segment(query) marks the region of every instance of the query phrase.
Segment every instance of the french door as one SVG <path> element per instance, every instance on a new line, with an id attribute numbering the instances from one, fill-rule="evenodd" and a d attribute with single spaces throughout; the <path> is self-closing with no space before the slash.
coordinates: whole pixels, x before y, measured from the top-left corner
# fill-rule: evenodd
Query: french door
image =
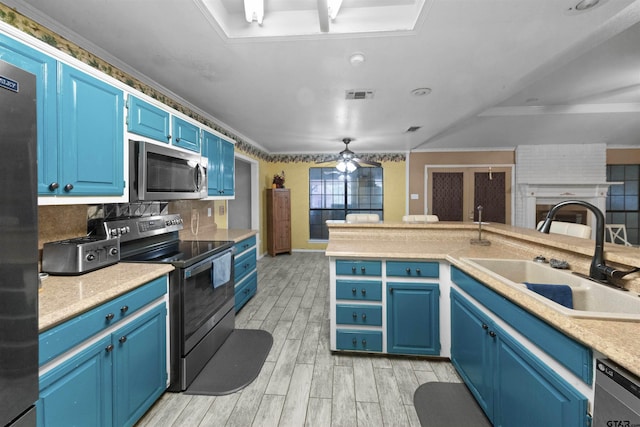
<path id="1" fill-rule="evenodd" d="M 428 169 L 428 198 L 428 213 L 438 215 L 440 221 L 478 221 L 478 206 L 482 206 L 482 221 L 509 224 L 511 220 L 511 167 L 434 167 Z"/>

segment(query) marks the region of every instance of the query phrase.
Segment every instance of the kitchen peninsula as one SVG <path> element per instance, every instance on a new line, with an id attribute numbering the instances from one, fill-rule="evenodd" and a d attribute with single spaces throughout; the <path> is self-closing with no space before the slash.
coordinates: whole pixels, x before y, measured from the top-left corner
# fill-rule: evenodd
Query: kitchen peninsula
<path id="1" fill-rule="evenodd" d="M 595 241 L 560 235 L 546 235 L 533 230 L 499 224 L 482 225 L 483 237 L 492 243 L 488 246 L 473 245 L 470 240 L 478 238 L 478 225 L 471 223 L 440 222 L 436 223 L 372 223 L 368 224 L 328 223 L 330 236 L 326 252 L 332 263 L 332 288 L 336 277 L 335 260 L 396 260 L 419 261 L 428 260 L 452 266 L 482 282 L 487 287 L 574 340 L 622 365 L 635 374 L 640 376 L 640 325 L 635 321 L 617 321 L 565 316 L 551 309 L 526 293 L 515 289 L 464 262 L 464 258 L 532 259 L 538 255 L 567 261 L 573 271 L 588 273 Z M 605 244 L 605 261 L 625 269 L 640 266 L 639 249 Z M 638 274 L 632 274 L 625 282 L 626 288 L 637 293 L 640 289 L 640 279 Z M 440 274 L 440 295 L 448 300 L 450 278 Z M 448 348 L 443 344 L 442 356 L 448 357 Z M 335 317 L 332 322 L 332 329 L 336 328 Z M 335 289 L 331 303 L 335 305 Z M 449 331 L 440 331 L 444 336 Z M 335 316 L 335 306 L 331 313 Z"/>

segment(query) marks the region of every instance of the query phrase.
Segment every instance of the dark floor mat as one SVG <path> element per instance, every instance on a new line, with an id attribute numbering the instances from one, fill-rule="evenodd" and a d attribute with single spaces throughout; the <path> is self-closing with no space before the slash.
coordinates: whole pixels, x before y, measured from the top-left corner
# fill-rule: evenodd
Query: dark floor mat
<path id="1" fill-rule="evenodd" d="M 272 346 L 273 338 L 269 332 L 261 330 L 245 329 L 235 329 L 184 393 L 196 395 L 226 395 L 237 391 L 247 386 L 257 377 Z"/>
<path id="2" fill-rule="evenodd" d="M 491 424 L 464 383 L 427 382 L 418 387 L 414 394 L 414 405 L 422 427 L 459 426 L 472 427 L 491 427 Z"/>

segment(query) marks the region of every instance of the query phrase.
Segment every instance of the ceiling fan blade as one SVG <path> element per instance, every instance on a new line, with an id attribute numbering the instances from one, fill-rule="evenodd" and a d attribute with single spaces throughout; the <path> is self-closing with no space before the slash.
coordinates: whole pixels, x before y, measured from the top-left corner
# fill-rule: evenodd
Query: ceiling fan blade
<path id="1" fill-rule="evenodd" d="M 325 163 L 329 163 L 334 162 L 339 160 L 341 158 L 338 156 L 331 156 L 333 157 L 329 157 L 322 160 L 318 160 L 314 163 L 318 164 Z"/>
<path id="2" fill-rule="evenodd" d="M 381 163 L 364 159 L 357 158 L 352 160 L 356 162 L 356 163 L 360 163 L 372 166 L 379 167 L 381 166 Z"/>

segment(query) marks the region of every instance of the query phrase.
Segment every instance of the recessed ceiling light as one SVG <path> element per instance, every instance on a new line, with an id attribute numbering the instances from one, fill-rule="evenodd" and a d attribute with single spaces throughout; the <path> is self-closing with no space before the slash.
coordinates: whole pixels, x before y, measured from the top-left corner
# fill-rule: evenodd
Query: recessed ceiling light
<path id="1" fill-rule="evenodd" d="M 413 90 L 412 89 L 411 94 L 414 96 L 424 96 L 429 94 L 433 91 L 429 88 L 417 88 Z"/>

